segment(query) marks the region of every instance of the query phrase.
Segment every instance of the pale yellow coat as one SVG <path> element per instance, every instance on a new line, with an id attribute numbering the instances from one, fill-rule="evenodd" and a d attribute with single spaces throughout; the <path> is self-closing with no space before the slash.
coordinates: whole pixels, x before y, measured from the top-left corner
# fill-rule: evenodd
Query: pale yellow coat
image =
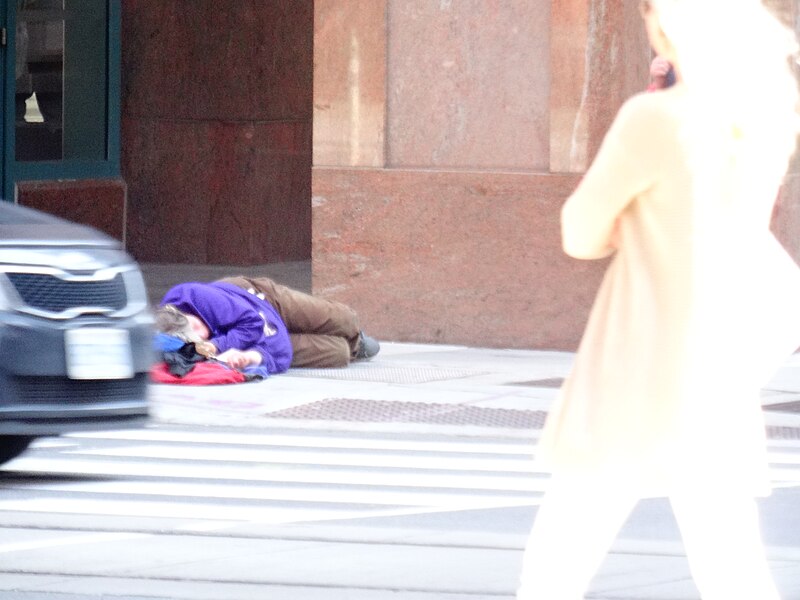
<path id="1" fill-rule="evenodd" d="M 800 344 L 800 272 L 769 231 L 770 214 L 781 176 L 742 177 L 738 142 L 721 120 L 695 110 L 687 91 L 680 84 L 669 90 L 633 97 L 621 109 L 589 171 L 562 209 L 564 251 L 576 258 L 595 259 L 614 254 L 594 304 L 576 360 L 543 431 L 538 452 L 556 474 L 590 474 L 612 477 L 643 495 L 667 495 L 681 486 L 715 485 L 742 486 L 754 493 L 767 493 L 765 431 L 758 391 L 782 360 Z"/>

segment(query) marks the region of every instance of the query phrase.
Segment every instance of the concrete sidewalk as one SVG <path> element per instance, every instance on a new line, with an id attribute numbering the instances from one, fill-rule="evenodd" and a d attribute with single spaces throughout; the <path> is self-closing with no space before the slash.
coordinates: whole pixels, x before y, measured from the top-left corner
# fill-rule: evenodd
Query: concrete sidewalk
<path id="1" fill-rule="evenodd" d="M 515 439 L 532 447 L 573 357 L 572 353 L 475 348 L 383 342 L 381 352 L 373 361 L 355 364 L 346 369 L 294 370 L 258 383 L 210 387 L 154 386 L 152 394 L 155 420 L 162 423 L 312 431 L 412 435 L 418 438 L 447 436 L 476 439 Z M 587 598 L 611 600 L 696 600 L 697 596 L 666 502 L 646 501 L 621 534 Z M 418 530 L 398 529 L 397 523 L 376 521 L 344 527 L 340 524 L 310 524 L 302 526 L 314 540 L 336 540 L 346 533 L 351 542 L 381 540 L 390 544 L 394 536 L 454 547 L 475 543 L 465 570 L 484 570 L 486 560 L 493 561 L 491 548 L 504 548 L 494 568 L 503 581 L 494 597 L 511 597 L 517 564 L 507 556 L 520 557 L 527 530 L 516 525 L 498 533 L 454 519 L 452 531 L 447 529 L 448 519 Z M 767 536 L 772 564 L 785 600 L 800 599 L 800 545 L 794 528 L 783 519 L 797 508 L 799 480 L 780 490 L 767 501 L 768 523 L 774 534 Z M 800 457 L 800 354 L 790 358 L 762 393 L 771 444 Z M 381 575 L 375 575 L 376 585 L 391 575 L 392 563 L 388 555 Z M 724 426 L 725 414 L 720 414 L 720 426 Z"/>
<path id="2" fill-rule="evenodd" d="M 362 427 L 368 430 L 433 432 L 465 436 L 506 436 L 531 439 L 536 436 L 564 378 L 571 367 L 574 354 L 566 352 L 488 349 L 453 346 L 383 342 L 380 354 L 371 361 L 355 363 L 345 369 L 295 369 L 264 381 L 230 386 L 154 386 L 152 396 L 156 418 L 161 422 L 222 425 L 271 426 L 331 429 Z M 789 358 L 761 393 L 771 439 L 800 439 L 800 353 Z"/>

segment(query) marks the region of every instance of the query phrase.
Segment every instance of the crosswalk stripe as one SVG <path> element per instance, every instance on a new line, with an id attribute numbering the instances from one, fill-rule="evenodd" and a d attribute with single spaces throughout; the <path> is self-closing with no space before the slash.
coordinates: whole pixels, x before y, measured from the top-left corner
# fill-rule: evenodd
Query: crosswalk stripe
<path id="1" fill-rule="evenodd" d="M 86 534 L 74 535 L 56 538 L 50 538 L 42 540 L 7 543 L 0 544 L 0 553 L 5 553 L 44 548 L 60 547 L 74 545 L 83 545 L 89 543 L 102 543 L 121 540 L 127 540 L 145 537 L 144 535 L 128 533 L 90 533 Z"/>
<path id="2" fill-rule="evenodd" d="M 155 496 L 179 499 L 193 498 L 332 503 L 349 503 L 353 504 L 423 506 L 457 506 L 461 508 L 474 508 L 495 504 L 512 505 L 530 502 L 530 493 L 512 493 L 502 490 L 493 490 L 491 494 L 461 489 L 433 491 L 403 488 L 376 487 L 367 489 L 360 487 L 339 488 L 328 486 L 318 495 L 310 496 L 307 488 L 303 488 L 275 485 L 248 485 L 224 483 L 189 483 L 158 480 L 160 481 L 125 481 L 36 483 L 26 485 L 24 489 L 68 494 L 79 493 L 95 493 L 137 496 Z"/>
<path id="3" fill-rule="evenodd" d="M 531 472 L 533 459 L 480 458 L 473 456 L 451 455 L 447 456 L 433 455 L 420 456 L 408 453 L 358 452 L 312 448 L 297 451 L 272 448 L 222 448 L 174 446 L 170 445 L 138 445 L 109 449 L 83 450 L 67 450 L 68 453 L 135 458 L 150 458 L 192 461 L 219 461 L 230 463 L 312 464 L 322 466 L 355 466 L 359 467 L 408 468 L 424 470 L 433 470 L 505 472 Z"/>
<path id="4" fill-rule="evenodd" d="M 24 456 L 9 464 L 4 470 L 70 475 L 86 475 L 116 477 L 155 477 L 164 478 L 217 480 L 319 484 L 329 484 L 387 486 L 423 488 L 447 488 L 477 490 L 535 491 L 543 478 L 530 474 L 523 476 L 494 475 L 490 474 L 478 475 L 443 473 L 407 472 L 384 472 L 354 468 L 332 469 L 312 466 L 284 468 L 277 465 L 242 466 L 210 465 L 200 463 L 133 461 L 110 460 L 99 457 L 90 460 L 61 456 L 50 458 Z"/>
<path id="5" fill-rule="evenodd" d="M 507 443 L 488 442 L 478 439 L 468 442 L 451 441 L 407 440 L 353 436 L 311 435 L 216 433 L 218 432 L 193 432 L 157 429 L 139 429 L 99 432 L 85 432 L 68 434 L 65 438 L 108 440 L 195 443 L 208 445 L 269 446 L 282 448 L 295 447 L 314 447 L 327 448 L 426 451 L 449 453 L 470 453 L 516 455 L 530 455 L 533 449 L 533 443 L 524 444 L 515 441 Z"/>
<path id="6" fill-rule="evenodd" d="M 0 513 L 42 513 L 171 519 L 177 528 L 213 528 L 244 522 L 275 524 L 436 513 L 451 511 L 531 506 L 539 502 L 550 478 L 538 468 L 533 440 L 527 443 L 458 438 L 429 440 L 399 439 L 379 434 L 350 436 L 324 433 L 237 434 L 159 428 L 135 430 L 73 434 L 68 437 L 37 442 L 40 452 L 28 453 L 5 466 L 4 471 L 43 475 L 35 479 L 7 479 L 0 497 Z M 778 444 L 769 446 L 770 473 L 775 487 L 800 487 L 800 452 L 797 445 Z"/>
<path id="7" fill-rule="evenodd" d="M 86 498 L 41 498 L 0 501 L 0 511 L 8 511 L 56 514 L 79 514 L 111 516 L 209 520 L 219 522 L 255 522 L 265 524 L 277 524 L 346 519 L 361 517 L 394 516 L 440 512 L 434 507 L 403 507 L 372 509 L 359 508 L 338 510 L 326 508 L 314 508 L 253 505 L 241 506 L 228 506 L 223 504 L 165 501 L 114 501 Z"/>

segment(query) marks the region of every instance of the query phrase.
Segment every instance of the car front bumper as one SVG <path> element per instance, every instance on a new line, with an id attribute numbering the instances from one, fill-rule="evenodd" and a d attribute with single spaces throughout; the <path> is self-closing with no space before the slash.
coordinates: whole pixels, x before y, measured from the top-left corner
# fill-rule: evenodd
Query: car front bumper
<path id="1" fill-rule="evenodd" d="M 56 435 L 73 431 L 135 427 L 145 423 L 148 415 L 148 371 L 153 359 L 151 319 L 144 315 L 112 320 L 98 316 L 85 316 L 62 322 L 9 312 L 0 312 L 0 435 Z M 66 331 L 80 327 L 91 328 L 110 328 L 125 332 L 130 344 L 131 376 L 106 378 L 74 379 L 68 377 Z"/>

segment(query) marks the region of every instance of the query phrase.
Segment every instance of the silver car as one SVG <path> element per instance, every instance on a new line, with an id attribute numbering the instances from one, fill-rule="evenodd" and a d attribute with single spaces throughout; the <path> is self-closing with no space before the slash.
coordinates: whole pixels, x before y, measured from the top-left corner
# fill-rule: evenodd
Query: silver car
<path id="1" fill-rule="evenodd" d="M 56 435 L 73 431 L 130 427 L 144 424 L 148 415 L 147 394 L 148 371 L 153 361 L 152 324 L 144 282 L 139 267 L 117 241 L 93 229 L 0 200 L 0 464 L 22 453 L 35 437 Z"/>

